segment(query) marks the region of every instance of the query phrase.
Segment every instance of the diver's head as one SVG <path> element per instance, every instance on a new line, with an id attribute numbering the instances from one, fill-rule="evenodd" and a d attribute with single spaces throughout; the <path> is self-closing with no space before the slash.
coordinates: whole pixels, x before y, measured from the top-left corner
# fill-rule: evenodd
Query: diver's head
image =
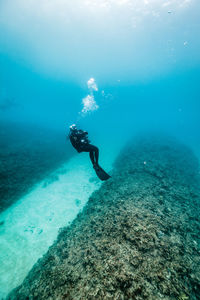
<path id="1" fill-rule="evenodd" d="M 71 132 L 72 131 L 76 131 L 77 129 L 76 125 L 74 124 L 73 123 L 70 127 Z"/>

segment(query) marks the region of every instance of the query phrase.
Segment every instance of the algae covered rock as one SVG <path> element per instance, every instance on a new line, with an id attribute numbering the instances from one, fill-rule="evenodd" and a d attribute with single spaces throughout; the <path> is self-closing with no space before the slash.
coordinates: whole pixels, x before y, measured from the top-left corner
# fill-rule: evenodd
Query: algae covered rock
<path id="1" fill-rule="evenodd" d="M 54 170 L 73 155 L 70 145 L 67 144 L 63 133 L 56 130 L 49 130 L 36 125 L 29 125 L 21 123 L 11 122 L 7 122 L 0 120 L 0 212 L 2 212 L 26 194 L 39 182 L 49 175 Z M 55 180 L 56 178 L 49 179 L 49 182 L 45 183 L 44 188 L 49 184 L 51 180 Z"/>
<path id="2" fill-rule="evenodd" d="M 145 139 L 136 139 L 123 149 L 116 161 L 111 179 L 103 184 L 99 190 L 93 193 L 85 207 L 70 226 L 62 229 L 57 239 L 43 258 L 39 259 L 24 281 L 22 285 L 11 292 L 8 299 L 114 299 L 200 299 L 200 259 L 199 238 L 200 234 L 199 215 L 199 170 L 198 161 L 188 148 L 174 140 L 167 138 L 151 138 Z"/>

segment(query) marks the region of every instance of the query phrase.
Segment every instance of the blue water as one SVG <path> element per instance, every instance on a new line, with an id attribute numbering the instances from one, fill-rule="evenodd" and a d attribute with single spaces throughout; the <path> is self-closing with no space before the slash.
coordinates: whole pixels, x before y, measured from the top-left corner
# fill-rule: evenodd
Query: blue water
<path id="1" fill-rule="evenodd" d="M 98 87 L 94 97 L 100 108 L 92 114 L 80 119 L 80 125 L 98 129 L 104 136 L 108 129 L 108 123 L 112 132 L 130 130 L 134 127 L 140 128 L 163 127 L 167 130 L 171 130 L 178 135 L 185 131 L 189 138 L 197 134 L 199 105 L 199 85 L 200 59 L 199 22 L 200 6 L 197 1 L 132 1 L 76 1 L 72 4 L 62 1 L 41 2 L 35 1 L 28 4 L 24 1 L 1 1 L 0 6 L 1 33 L 0 38 L 0 58 L 1 66 L 0 79 L 1 83 L 0 94 L 1 103 L 9 102 L 8 108 L 1 110 L 1 117 L 6 119 L 37 123 L 45 126 L 62 128 L 77 120 L 78 114 L 82 108 L 81 100 L 89 93 L 87 82 L 90 78 L 94 78 Z"/>
<path id="2" fill-rule="evenodd" d="M 65 140 L 70 124 L 75 123 L 81 128 L 89 132 L 89 138 L 95 143 L 109 153 L 109 146 L 116 144 L 116 156 L 121 144 L 133 134 L 156 131 L 176 136 L 194 149 L 200 155 L 200 42 L 199 36 L 200 28 L 200 3 L 196 0 L 114 0 L 78 0 L 74 1 L 54 0 L 48 1 L 0 0 L 0 120 L 11 126 L 14 122 L 28 128 L 42 128 L 60 131 Z M 109 168 L 113 158 L 108 153 L 109 163 L 104 156 L 100 158 Z"/>

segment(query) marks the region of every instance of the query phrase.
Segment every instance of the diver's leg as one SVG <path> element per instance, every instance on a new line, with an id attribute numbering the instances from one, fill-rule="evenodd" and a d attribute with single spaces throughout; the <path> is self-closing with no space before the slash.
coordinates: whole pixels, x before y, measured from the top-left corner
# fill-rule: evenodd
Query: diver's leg
<path id="1" fill-rule="evenodd" d="M 90 158 L 92 162 L 93 165 L 98 165 L 99 154 L 99 150 L 96 146 L 90 145 Z"/>
<path id="2" fill-rule="evenodd" d="M 94 156 L 94 152 L 92 151 L 89 152 L 90 159 L 93 165 L 95 164 Z"/>
<path id="3" fill-rule="evenodd" d="M 89 145 L 90 153 L 90 158 L 93 164 L 98 165 L 99 154 L 99 150 L 96 146 L 92 145 Z"/>
<path id="4" fill-rule="evenodd" d="M 94 148 L 95 146 L 94 153 L 95 151 L 95 156 L 96 164 L 98 165 L 99 154 L 99 150 L 95 145 Z"/>
<path id="5" fill-rule="evenodd" d="M 93 165 L 98 165 L 99 151 L 99 150 L 96 146 L 89 144 L 86 145 L 85 144 L 83 148 L 82 146 L 82 151 L 85 152 L 89 152 L 90 159 Z"/>

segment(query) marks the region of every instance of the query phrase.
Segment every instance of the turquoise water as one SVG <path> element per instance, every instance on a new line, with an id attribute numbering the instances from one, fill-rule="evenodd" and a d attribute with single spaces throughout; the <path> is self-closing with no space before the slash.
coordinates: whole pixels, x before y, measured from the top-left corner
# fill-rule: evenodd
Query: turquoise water
<path id="1" fill-rule="evenodd" d="M 81 127 L 94 128 L 104 135 L 114 129 L 117 137 L 119 131 L 130 131 L 134 128 L 163 128 L 167 130 L 171 130 L 174 134 L 188 136 L 197 134 L 199 103 L 199 76 L 200 68 L 199 13 L 200 9 L 198 1 L 155 1 L 132 1 L 128 0 L 108 1 L 76 1 L 71 4 L 66 1 L 33 1 L 29 3 L 22 1 L 1 1 L 0 7 L 1 33 L 0 39 L 1 67 L 0 79 L 1 83 L 0 95 L 1 99 L 1 118 L 29 122 L 62 129 L 78 119 Z M 79 113 L 82 109 L 82 101 L 91 91 L 86 84 L 90 78 L 94 78 L 99 91 L 93 91 L 99 109 L 83 118 L 79 118 Z"/>
<path id="2" fill-rule="evenodd" d="M 46 151 L 55 146 L 55 139 L 49 140 L 49 135 L 59 132 L 59 138 L 65 140 L 70 125 L 75 122 L 81 129 L 89 131 L 89 137 L 100 149 L 100 162 L 107 171 L 111 171 L 113 163 L 125 141 L 133 135 L 143 132 L 147 134 L 156 131 L 174 136 L 189 145 L 200 158 L 200 41 L 199 37 L 200 27 L 200 3 L 196 0 L 78 0 L 74 1 L 54 0 L 48 1 L 0 0 L 0 122 L 1 136 L 18 124 L 28 130 L 29 134 L 21 133 L 20 142 L 6 140 L 1 148 L 1 159 L 16 153 L 25 157 L 23 139 L 26 146 L 30 138 L 30 146 L 35 154 L 39 156 L 38 145 Z M 61 165 L 52 173 L 53 164 L 44 167 L 50 172 L 51 181 L 41 167 L 43 158 L 38 159 L 38 168 L 43 170 L 44 177 L 35 175 L 34 186 L 30 180 L 31 191 L 27 188 L 0 216 L 0 234 L 2 239 L 0 259 L 1 263 L 7 261 L 0 273 L 0 297 L 5 297 L 10 290 L 22 282 L 27 273 L 40 256 L 45 253 L 57 235 L 58 229 L 74 218 L 86 202 L 91 193 L 102 185 L 96 179 L 87 155 L 79 156 L 74 152 L 70 153 L 64 163 L 59 150 L 54 153 Z M 31 251 L 34 243 L 38 244 L 30 260 L 26 259 L 22 265 L 23 247 L 26 251 Z M 63 205 L 63 199 L 68 199 L 65 204 L 70 214 L 62 214 L 61 206 L 56 208 L 56 203 L 60 201 Z M 54 219 L 56 223 L 60 214 L 62 220 L 53 232 L 48 218 Z M 28 214 L 21 225 L 19 216 L 23 211 Z M 1 174 L 9 177 L 10 172 L 2 167 Z M 28 178 L 32 176 L 27 166 L 24 176 Z M 13 133 L 19 141 L 20 130 Z M 43 142 L 48 137 L 49 145 L 44 147 Z M 79 187 L 73 188 L 74 181 L 79 181 Z M 34 199 L 37 199 L 37 211 L 34 210 Z M 14 283 L 12 274 L 22 274 L 17 277 Z M 69 152 L 69 143 L 66 139 L 66 152 Z M 65 180 L 72 189 L 65 188 Z M 49 134 L 39 135 L 45 129 Z M 80 208 L 77 206 L 82 196 Z M 38 131 L 39 141 L 35 139 Z M 44 218 L 39 217 L 40 211 Z M 48 204 L 44 208 L 44 201 Z M 34 222 L 30 221 L 33 215 Z"/>

